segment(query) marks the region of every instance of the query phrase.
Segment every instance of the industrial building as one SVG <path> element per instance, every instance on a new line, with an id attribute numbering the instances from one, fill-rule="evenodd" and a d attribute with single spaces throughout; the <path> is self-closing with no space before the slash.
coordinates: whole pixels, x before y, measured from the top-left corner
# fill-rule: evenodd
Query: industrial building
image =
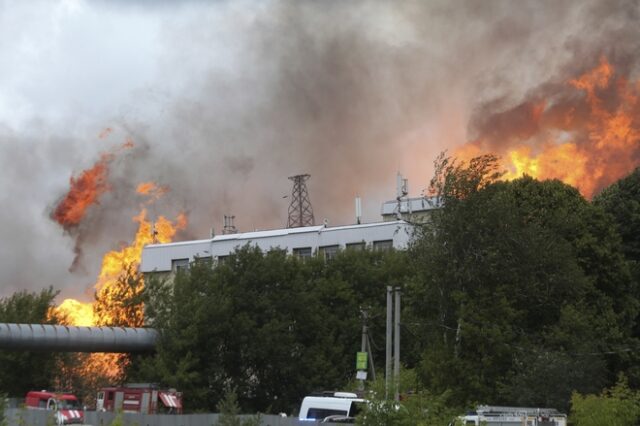
<path id="1" fill-rule="evenodd" d="M 436 207 L 435 200 L 422 197 L 418 198 L 408 198 L 407 181 L 398 173 L 398 191 L 396 199 L 383 203 L 381 213 L 383 221 L 379 222 L 360 224 L 360 200 L 356 197 L 356 224 L 332 227 L 314 224 L 313 214 L 305 183 L 310 175 L 298 175 L 290 178 L 294 184 L 287 228 L 271 230 L 238 233 L 233 225 L 233 216 L 225 216 L 223 234 L 214 236 L 208 239 L 161 244 L 146 245 L 143 250 L 140 269 L 142 273 L 168 276 L 182 269 L 187 269 L 191 263 L 197 260 L 210 262 L 214 264 L 221 262 L 237 249 L 246 245 L 259 247 L 263 252 L 275 249 L 285 250 L 288 254 L 303 257 L 318 255 L 328 259 L 335 255 L 339 250 L 360 250 L 366 248 L 375 250 L 406 249 L 412 237 L 414 224 L 425 222 Z"/>
<path id="2" fill-rule="evenodd" d="M 258 247 L 265 252 L 274 249 L 286 250 L 290 254 L 302 257 L 320 255 L 330 259 L 339 249 L 350 249 L 359 250 L 367 247 L 375 250 L 406 249 L 412 235 L 412 225 L 402 220 L 332 227 L 321 225 L 220 235 L 209 239 L 162 244 L 155 244 L 144 246 L 140 271 L 145 274 L 153 273 L 166 274 L 174 273 L 182 268 L 188 268 L 190 263 L 197 259 L 219 262 L 238 248 L 247 244 Z"/>

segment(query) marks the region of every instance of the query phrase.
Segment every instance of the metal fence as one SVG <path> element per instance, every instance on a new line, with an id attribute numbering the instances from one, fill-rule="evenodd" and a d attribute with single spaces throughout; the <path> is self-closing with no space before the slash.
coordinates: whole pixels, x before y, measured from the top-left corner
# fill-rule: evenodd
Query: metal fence
<path id="1" fill-rule="evenodd" d="M 219 414 L 210 413 L 202 414 L 170 415 L 157 415 L 130 413 L 122 413 L 121 418 L 123 426 L 215 426 L 218 421 Z M 30 410 L 22 408 L 9 408 L 4 411 L 9 426 L 49 426 L 55 424 L 52 413 L 44 410 Z M 301 422 L 296 417 L 282 417 L 274 415 L 261 415 L 261 426 L 293 426 L 310 425 L 309 421 Z M 105 412 L 85 411 L 85 424 L 95 426 L 110 426 L 117 414 Z M 246 419 L 252 416 L 239 416 Z"/>

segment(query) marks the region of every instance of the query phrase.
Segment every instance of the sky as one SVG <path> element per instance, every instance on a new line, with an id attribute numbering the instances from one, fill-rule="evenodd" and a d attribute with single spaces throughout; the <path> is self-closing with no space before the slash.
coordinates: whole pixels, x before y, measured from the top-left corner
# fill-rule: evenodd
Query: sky
<path id="1" fill-rule="evenodd" d="M 279 0 L 251 1 L 49 0 L 24 2 L 0 0 L 0 221 L 0 295 L 52 286 L 65 296 L 90 297 L 103 253 L 130 242 L 137 227 L 131 219 L 144 206 L 134 187 L 149 180 L 171 188 L 161 201 L 147 207 L 151 217 L 187 212 L 190 225 L 180 238 L 207 238 L 212 227 L 220 233 L 224 214 L 233 214 L 241 231 L 285 226 L 292 174 L 309 173 L 308 188 L 317 223 L 325 219 L 332 225 L 354 223 L 354 196 L 362 197 L 364 221 L 378 221 L 381 202 L 395 197 L 395 175 L 400 171 L 409 181 L 410 196 L 419 196 L 429 183 L 434 158 L 443 150 L 454 150 L 472 138 L 486 115 L 516 106 L 532 92 L 565 81 L 584 67 L 594 66 L 602 55 L 624 58 L 632 75 L 637 72 L 639 5 L 632 1 L 397 1 Z M 80 231 L 83 255 L 79 267 L 71 270 L 79 238 L 51 219 L 52 211 L 69 189 L 70 178 L 93 166 L 104 152 L 116 153 L 109 166 L 109 189 L 89 211 Z M 135 145 L 129 149 L 119 148 L 129 139 Z"/>

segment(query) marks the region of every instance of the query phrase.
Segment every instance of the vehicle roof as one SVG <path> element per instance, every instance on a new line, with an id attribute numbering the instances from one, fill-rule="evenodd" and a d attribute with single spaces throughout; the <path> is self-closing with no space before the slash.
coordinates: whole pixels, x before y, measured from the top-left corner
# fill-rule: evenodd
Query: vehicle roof
<path id="1" fill-rule="evenodd" d="M 74 395 L 70 393 L 61 393 L 50 391 L 42 390 L 44 391 L 30 391 L 27 393 L 27 397 L 54 397 L 58 399 L 76 399 L 78 398 Z"/>
<path id="2" fill-rule="evenodd" d="M 310 407 L 317 408 L 330 408 L 343 409 L 348 411 L 351 406 L 351 402 L 363 402 L 366 400 L 359 398 L 329 397 L 312 396 L 308 396 L 303 399 L 302 408 Z"/>

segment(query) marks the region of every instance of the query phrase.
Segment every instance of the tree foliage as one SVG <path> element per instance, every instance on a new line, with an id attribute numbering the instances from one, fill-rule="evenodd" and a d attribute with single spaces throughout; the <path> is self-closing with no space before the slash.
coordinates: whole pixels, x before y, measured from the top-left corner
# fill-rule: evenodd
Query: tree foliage
<path id="1" fill-rule="evenodd" d="M 407 259 L 404 253 L 357 252 L 347 251 L 327 262 L 319 257 L 303 261 L 277 249 L 264 254 L 259 249 L 248 246 L 238 250 L 217 267 L 195 262 L 188 272 L 177 274 L 172 286 L 158 281 L 148 283 L 148 308 L 150 324 L 163 332 L 157 355 L 141 367 L 141 376 L 163 382 L 184 391 L 186 408 L 213 410 L 230 386 L 237 390 L 239 406 L 251 412 L 295 412 L 302 397 L 312 391 L 339 388 L 355 376 L 354 358 L 360 344 L 361 324 L 361 308 L 368 308 L 373 319 L 371 327 L 376 335 L 384 335 L 382 312 L 386 285 L 400 282 L 401 265 Z"/>
<path id="2" fill-rule="evenodd" d="M 571 404 L 571 420 L 575 426 L 598 426 L 602 425 L 619 426 L 632 426 L 637 424 L 640 419 L 640 392 L 630 389 L 627 380 L 624 376 L 620 376 L 617 383 L 611 389 L 606 389 L 599 395 L 582 395 L 576 392 L 572 395 Z"/>
<path id="3" fill-rule="evenodd" d="M 558 181 L 538 181 L 527 176 L 510 182 L 497 182 L 497 158 L 484 155 L 466 165 L 450 166 L 451 160 L 442 157 L 436 173 L 436 187 L 445 204 L 423 228 L 411 251 L 415 269 L 407 298 L 409 319 L 424 338 L 419 342 L 422 358 L 419 370 L 426 385 L 436 392 L 451 391 L 455 401 L 461 404 L 477 401 L 503 404 L 550 405 L 565 409 L 572 390 L 591 392 L 601 389 L 621 359 L 604 355 L 628 344 L 630 328 L 638 311 L 638 299 L 611 218 L 600 208 L 588 202 L 573 188 Z"/>
<path id="4" fill-rule="evenodd" d="M 539 181 L 527 176 L 505 183 L 496 156 L 487 155 L 463 162 L 440 155 L 429 190 L 441 203 L 426 223 L 418 225 L 409 252 L 343 251 L 329 261 L 317 256 L 303 261 L 278 249 L 264 253 L 252 246 L 239 249 L 218 266 L 196 261 L 188 272 L 179 272 L 172 282 L 149 278 L 144 294 L 147 322 L 163 332 L 157 355 L 142 362 L 135 372 L 137 380 L 159 381 L 183 391 L 186 410 L 214 410 L 228 388 L 237 390 L 237 405 L 245 412 L 294 412 L 303 397 L 313 390 L 342 389 L 354 379 L 354 353 L 359 350 L 363 310 L 367 311 L 375 365 L 380 377 L 384 360 L 386 286 L 400 286 L 403 290 L 402 333 L 402 364 L 416 373 L 405 411 L 388 409 L 394 406 L 380 402 L 369 413 L 366 424 L 428 424 L 440 415 L 450 416 L 448 409 L 476 404 L 548 406 L 567 411 L 572 393 L 595 394 L 613 384 L 618 373 L 625 372 L 633 385 L 640 382 L 637 356 L 640 303 L 636 252 L 637 238 L 638 173 L 604 191 L 593 203 L 583 198 L 577 190 L 557 180 Z"/>
<path id="5" fill-rule="evenodd" d="M 0 352 L 0 389 L 13 397 L 23 397 L 29 390 L 46 388 L 50 385 L 55 371 L 54 367 L 55 359 L 53 354 L 44 352 L 15 352 L 6 350 Z M 58 322 L 58 318 L 52 314 L 53 301 L 57 294 L 51 287 L 38 292 L 20 291 L 8 297 L 0 299 L 0 322 L 13 323 L 38 323 L 53 324 Z"/>

